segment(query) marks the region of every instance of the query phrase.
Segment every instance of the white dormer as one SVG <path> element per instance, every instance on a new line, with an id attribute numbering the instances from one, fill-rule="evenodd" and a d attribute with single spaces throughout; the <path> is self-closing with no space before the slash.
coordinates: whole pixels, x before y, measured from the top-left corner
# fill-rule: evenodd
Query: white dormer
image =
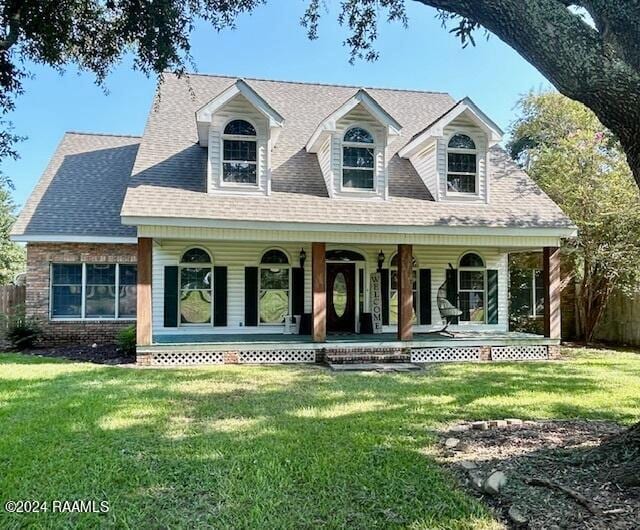
<path id="1" fill-rule="evenodd" d="M 489 149 L 502 139 L 502 130 L 482 112 L 468 97 L 457 103 L 447 112 L 411 139 L 399 152 L 399 156 L 409 159 L 436 201 L 447 200 L 489 202 L 489 181 L 487 177 L 489 170 Z"/>
<path id="2" fill-rule="evenodd" d="M 362 88 L 357 93 L 326 118 L 317 128 L 307 143 L 306 150 L 317 155 L 328 192 L 330 197 L 365 198 L 388 198 L 388 159 L 387 148 L 390 136 L 399 135 L 401 128 L 400 124 L 379 105 L 376 100 Z"/>
<path id="3" fill-rule="evenodd" d="M 238 80 L 196 112 L 196 121 L 200 145 L 208 147 L 207 181 L 207 189 L 209 193 L 252 193 L 268 195 L 271 189 L 271 151 L 278 137 L 285 120 L 273 108 L 243 80 Z"/>

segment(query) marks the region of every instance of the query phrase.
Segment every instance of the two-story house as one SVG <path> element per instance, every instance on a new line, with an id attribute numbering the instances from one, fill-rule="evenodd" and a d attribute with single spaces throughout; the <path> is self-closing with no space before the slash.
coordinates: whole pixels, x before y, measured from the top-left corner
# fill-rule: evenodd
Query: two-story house
<path id="1" fill-rule="evenodd" d="M 445 93 L 369 88 L 196 75 L 179 78 L 169 74 L 160 86 L 142 137 L 67 133 L 13 228 L 13 239 L 28 243 L 27 312 L 42 320 L 48 342 L 112 340 L 117 330 L 137 318 L 138 360 L 147 363 L 240 362 L 295 362 L 363 355 L 417 361 L 548 358 L 560 340 L 559 253 L 560 239 L 576 233 L 571 221 L 509 158 L 499 145 L 503 132 L 468 98 L 456 102 Z M 533 250 L 544 250 L 546 337 L 508 333 L 508 253 Z"/>

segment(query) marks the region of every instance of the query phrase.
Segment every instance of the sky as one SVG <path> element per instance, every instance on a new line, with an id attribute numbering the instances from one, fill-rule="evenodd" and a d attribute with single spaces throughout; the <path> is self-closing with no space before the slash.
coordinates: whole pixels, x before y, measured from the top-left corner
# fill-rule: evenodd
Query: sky
<path id="1" fill-rule="evenodd" d="M 433 9 L 407 1 L 409 25 L 406 29 L 399 24 L 381 23 L 376 47 L 380 53 L 379 61 L 349 63 L 349 50 L 342 45 L 348 32 L 336 22 L 338 0 L 327 0 L 329 10 L 320 21 L 319 39 L 310 42 L 299 22 L 308 0 L 268 0 L 267 4 L 238 19 L 236 29 L 217 32 L 204 23 L 197 24 L 192 36 L 192 54 L 198 72 L 242 77 L 344 84 L 368 87 L 400 88 L 448 92 L 456 99 L 468 96 L 505 131 L 516 116 L 515 105 L 519 97 L 532 89 L 536 90 L 550 86 L 544 77 L 514 51 L 493 35 L 487 41 L 481 32 L 476 37 L 476 47 L 462 48 L 459 41 L 442 28 Z M 17 108 L 9 117 L 14 123 L 16 133 L 28 138 L 17 146 L 21 159 L 3 161 L 3 169 L 15 184 L 14 199 L 18 206 L 22 206 L 39 178 L 65 131 L 142 134 L 153 96 L 156 80 L 132 69 L 131 61 L 125 59 L 108 77 L 105 88 L 95 86 L 93 75 L 69 69 L 62 75 L 47 67 L 28 66 L 34 77 L 24 83 L 25 94 L 17 98 Z"/>

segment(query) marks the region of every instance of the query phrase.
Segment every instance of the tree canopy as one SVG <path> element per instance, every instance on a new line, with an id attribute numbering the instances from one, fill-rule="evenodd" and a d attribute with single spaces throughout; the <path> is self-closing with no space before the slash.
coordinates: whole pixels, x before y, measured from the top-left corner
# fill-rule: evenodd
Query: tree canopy
<path id="1" fill-rule="evenodd" d="M 520 117 L 511 128 L 512 138 L 509 146 L 513 157 L 526 168 L 529 174 L 578 226 L 578 238 L 565 243 L 579 281 L 578 298 L 578 318 L 586 339 L 591 340 L 608 298 L 614 288 L 624 291 L 634 291 L 640 283 L 640 193 L 634 182 L 622 149 L 618 141 L 585 106 L 554 92 L 529 94 L 519 102 Z"/>
<path id="2" fill-rule="evenodd" d="M 6 186 L 0 184 L 0 285 L 6 284 L 13 281 L 15 274 L 22 271 L 25 265 L 25 255 L 24 248 L 9 239 L 10 230 L 15 218 L 14 214 L 15 206 L 11 198 L 9 191 Z"/>

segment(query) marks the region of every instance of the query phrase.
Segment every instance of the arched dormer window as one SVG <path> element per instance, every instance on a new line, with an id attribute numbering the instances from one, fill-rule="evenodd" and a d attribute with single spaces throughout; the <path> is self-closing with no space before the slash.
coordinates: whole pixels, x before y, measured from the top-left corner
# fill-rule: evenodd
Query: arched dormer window
<path id="1" fill-rule="evenodd" d="M 447 152 L 447 192 L 477 194 L 477 152 L 475 142 L 467 135 L 458 133 L 452 136 L 448 143 Z"/>
<path id="2" fill-rule="evenodd" d="M 372 190 L 375 188 L 374 181 L 374 158 L 374 139 L 371 133 L 360 127 L 353 127 L 347 130 L 343 138 L 342 181 L 343 188 L 366 190 Z"/>
<path id="3" fill-rule="evenodd" d="M 279 325 L 284 323 L 286 317 L 290 312 L 290 264 L 289 259 L 283 251 L 276 249 L 266 250 L 261 259 L 259 281 L 259 324 L 264 325 Z"/>
<path id="4" fill-rule="evenodd" d="M 180 324 L 211 324 L 213 287 L 212 262 L 211 257 L 206 250 L 197 247 L 187 250 L 182 256 L 180 262 Z"/>
<path id="5" fill-rule="evenodd" d="M 460 321 L 478 324 L 482 324 L 486 322 L 486 272 L 485 263 L 480 255 L 470 252 L 463 255 L 459 261 L 458 280 L 459 308 L 463 313 L 460 317 Z"/>
<path id="6" fill-rule="evenodd" d="M 223 134 L 223 146 L 222 179 L 224 183 L 257 185 L 257 134 L 254 126 L 250 123 L 244 120 L 233 120 L 226 125 Z"/>
<path id="7" fill-rule="evenodd" d="M 392 258 L 390 262 L 389 300 L 389 324 L 397 324 L 398 318 L 398 303 L 399 299 L 398 284 L 398 256 L 397 252 Z M 415 257 L 412 255 L 412 280 L 413 302 L 413 309 L 412 322 L 416 325 L 418 321 L 417 316 L 417 270 L 418 266 Z"/>

